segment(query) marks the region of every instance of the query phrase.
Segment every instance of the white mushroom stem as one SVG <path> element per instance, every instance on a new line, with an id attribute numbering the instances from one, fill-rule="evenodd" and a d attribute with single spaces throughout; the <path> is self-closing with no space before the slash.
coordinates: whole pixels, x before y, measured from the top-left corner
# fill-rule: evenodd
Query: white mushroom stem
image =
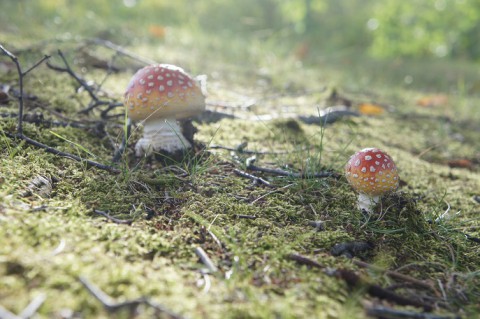
<path id="1" fill-rule="evenodd" d="M 372 208 L 379 202 L 380 196 L 373 196 L 367 195 L 363 193 L 359 193 L 358 199 L 358 203 L 357 203 L 360 210 L 364 210 L 370 213 L 372 212 Z"/>
<path id="2" fill-rule="evenodd" d="M 173 153 L 177 151 L 190 148 L 191 144 L 186 140 L 182 133 L 182 130 L 175 119 L 153 119 L 144 121 L 144 130 L 143 137 L 139 139 L 135 147 L 136 156 L 140 157 L 145 155 L 149 156 L 152 152 L 159 151 L 164 151 L 169 153 Z"/>

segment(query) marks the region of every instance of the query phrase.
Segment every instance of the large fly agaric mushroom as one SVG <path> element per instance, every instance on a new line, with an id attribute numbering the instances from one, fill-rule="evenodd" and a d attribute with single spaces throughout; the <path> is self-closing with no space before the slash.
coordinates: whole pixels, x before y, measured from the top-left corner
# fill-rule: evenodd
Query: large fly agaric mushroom
<path id="1" fill-rule="evenodd" d="M 144 129 L 143 136 L 137 143 L 135 147 L 136 156 L 148 155 L 155 151 L 160 151 L 168 153 L 173 153 L 190 148 L 191 144 L 184 136 L 177 120 L 185 119 L 198 114 L 205 110 L 205 97 L 198 83 L 180 67 L 167 64 L 159 64 L 147 66 L 139 70 L 131 79 L 124 96 L 124 102 L 127 108 L 130 119 L 143 122 Z"/>
<path id="2" fill-rule="evenodd" d="M 381 196 L 398 188 L 399 180 L 397 169 L 395 164 L 391 157 L 380 149 L 374 148 L 365 148 L 351 156 L 345 167 L 345 171 L 346 177 L 351 186 L 359 193 L 358 202 L 359 208 L 371 212 L 373 207 L 377 204 Z"/>

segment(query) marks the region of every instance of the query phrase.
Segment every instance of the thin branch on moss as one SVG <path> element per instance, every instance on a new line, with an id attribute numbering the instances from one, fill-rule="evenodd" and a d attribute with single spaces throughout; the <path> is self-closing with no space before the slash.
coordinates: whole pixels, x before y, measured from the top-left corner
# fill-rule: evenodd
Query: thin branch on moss
<path id="1" fill-rule="evenodd" d="M 39 294 L 39 295 L 35 297 L 19 315 L 16 315 L 4 308 L 0 306 L 0 318 L 5 319 L 19 319 L 30 318 L 34 316 L 42 305 L 46 299 L 46 295 L 44 294 Z"/>
<path id="2" fill-rule="evenodd" d="M 8 310 L 4 308 L 0 305 L 0 318 L 5 319 L 22 319 L 22 318 L 14 314 Z"/>
<path id="3" fill-rule="evenodd" d="M 10 52 L 1 45 L 0 46 L 0 50 L 12 60 L 16 66 L 19 79 L 19 97 L 18 95 L 19 104 L 18 121 L 17 134 L 12 134 L 8 132 L 4 132 L 7 137 L 14 139 L 21 139 L 30 144 L 43 149 L 47 152 L 64 157 L 73 159 L 77 161 L 86 163 L 88 166 L 92 166 L 115 173 L 121 172 L 116 168 L 93 161 L 81 158 L 81 157 L 68 153 L 60 151 L 54 148 L 34 140 L 28 137 L 23 134 L 23 115 L 24 111 L 23 96 L 23 79 L 26 74 L 36 68 L 43 62 L 49 58 L 49 56 L 45 56 L 26 71 L 22 73 L 22 69 L 17 57 Z"/>
<path id="4" fill-rule="evenodd" d="M 268 168 L 256 166 L 250 163 L 247 167 L 248 170 L 267 173 L 270 174 L 289 177 L 305 179 L 316 178 L 327 178 L 329 177 L 337 179 L 341 177 L 339 173 L 327 171 L 323 172 L 305 173 L 297 173 L 286 171 L 285 170 Z"/>
<path id="5" fill-rule="evenodd" d="M 103 164 L 97 162 L 82 158 L 78 156 L 65 152 L 63 152 L 54 148 L 39 142 L 28 137 L 22 134 L 23 135 L 16 134 L 12 134 L 8 132 L 4 132 L 7 137 L 14 139 L 19 139 L 23 140 L 29 144 L 43 149 L 47 152 L 56 155 L 67 158 L 73 159 L 73 160 L 87 164 L 90 167 L 94 167 L 114 173 L 120 173 L 120 170 L 111 166 Z"/>
<path id="6" fill-rule="evenodd" d="M 233 169 L 234 172 L 238 175 L 242 177 L 248 178 L 252 180 L 256 183 L 264 184 L 265 185 L 269 187 L 273 187 L 273 185 L 269 182 L 262 178 L 255 176 L 244 171 L 242 171 L 238 169 Z"/>
<path id="7" fill-rule="evenodd" d="M 9 57 L 16 66 L 19 79 L 19 92 L 18 99 L 19 103 L 18 120 L 17 135 L 23 135 L 23 116 L 24 108 L 23 80 L 26 75 L 45 61 L 51 57 L 46 55 L 26 71 L 22 71 L 22 69 L 17 57 L 0 44 L 0 49 L 3 53 Z"/>
<path id="8" fill-rule="evenodd" d="M 205 266 L 206 266 L 210 273 L 214 273 L 218 271 L 218 269 L 214 264 L 205 251 L 201 247 L 197 246 L 194 251 L 195 251 L 195 253 L 200 259 Z"/>
<path id="9" fill-rule="evenodd" d="M 75 128 L 84 129 L 94 128 L 99 125 L 103 125 L 103 122 L 96 122 L 88 124 L 85 124 L 78 121 L 68 121 L 70 122 L 65 121 L 47 120 L 44 117 L 42 113 L 36 114 L 38 113 L 32 114 L 26 113 L 28 114 L 24 114 L 22 121 L 28 123 L 36 125 L 41 125 L 45 127 L 71 127 Z M 0 113 L 0 117 L 5 118 L 18 118 L 18 114 L 14 113 Z"/>
<path id="10" fill-rule="evenodd" d="M 94 39 L 88 39 L 85 41 L 87 44 L 91 44 L 100 45 L 116 52 L 117 54 L 125 56 L 140 63 L 145 65 L 156 64 L 157 62 L 153 60 L 149 59 L 133 53 L 127 50 L 121 46 L 106 40 L 97 38 L 92 38 Z"/>
<path id="11" fill-rule="evenodd" d="M 247 215 L 239 214 L 235 214 L 234 216 L 239 219 L 256 219 L 257 217 L 258 216 L 252 215 Z"/>
<path id="12" fill-rule="evenodd" d="M 368 307 L 366 310 L 367 315 L 370 316 L 379 318 L 402 319 L 402 318 L 421 319 L 460 319 L 460 316 L 446 316 L 429 313 L 422 312 L 422 313 L 406 310 L 402 310 L 390 308 L 382 306 L 374 306 L 372 307 Z"/>
<path id="13" fill-rule="evenodd" d="M 234 152 L 241 154 L 254 155 L 279 155 L 292 153 L 293 152 L 281 151 L 276 152 L 260 151 L 254 151 L 248 150 L 241 148 L 236 148 L 219 145 L 209 145 L 208 148 L 211 149 L 221 149 Z"/>
<path id="14" fill-rule="evenodd" d="M 320 264 L 316 261 L 304 256 L 297 254 L 289 254 L 288 258 L 301 264 L 306 265 L 324 270 L 327 274 L 336 276 L 344 280 L 350 287 L 365 286 L 367 292 L 372 296 L 391 301 L 400 305 L 409 305 L 422 308 L 426 311 L 430 311 L 434 308 L 430 305 L 417 300 L 407 298 L 399 295 L 380 286 L 370 283 L 364 278 L 354 273 L 353 271 L 345 269 L 337 269 L 333 271 L 327 271 L 327 268 Z"/>
<path id="15" fill-rule="evenodd" d="M 135 314 L 139 306 L 143 304 L 149 306 L 155 310 L 155 314 L 157 318 L 163 318 L 165 314 L 168 318 L 177 319 L 184 319 L 184 317 L 174 313 L 170 310 L 161 305 L 156 303 L 145 297 L 141 297 L 137 299 L 129 300 L 122 302 L 116 302 L 99 288 L 91 283 L 84 277 L 80 276 L 79 279 L 80 281 L 89 292 L 92 295 L 101 303 L 107 311 L 113 313 L 118 311 L 122 309 L 128 309 L 132 315 Z"/>
<path id="16" fill-rule="evenodd" d="M 381 269 L 382 268 L 367 263 L 360 260 L 354 259 L 353 262 L 356 265 L 363 268 L 370 269 L 376 271 L 383 272 L 390 277 L 396 279 L 414 284 L 415 286 L 427 289 L 437 293 L 437 292 L 433 285 L 425 281 L 420 280 L 394 271 Z"/>
<path id="17" fill-rule="evenodd" d="M 49 68 L 58 72 L 63 72 L 69 74 L 72 78 L 76 80 L 81 87 L 88 93 L 92 101 L 89 103 L 88 107 L 80 111 L 80 113 L 88 113 L 97 107 L 107 105 L 107 109 L 101 113 L 103 119 L 108 113 L 110 111 L 115 108 L 123 105 L 124 103 L 107 100 L 103 100 L 98 97 L 97 94 L 92 86 L 87 83 L 87 81 L 82 78 L 73 71 L 70 66 L 62 51 L 58 49 L 58 53 L 63 62 L 65 67 L 56 66 L 50 63 L 46 63 Z"/>
<path id="18" fill-rule="evenodd" d="M 133 220 L 129 219 L 128 220 L 120 219 L 116 218 L 112 216 L 106 212 L 99 210 L 94 210 L 94 214 L 95 213 L 102 216 L 107 218 L 109 220 L 117 224 L 122 224 L 131 225 L 133 222 Z"/>
<path id="19" fill-rule="evenodd" d="M 288 259 L 295 261 L 300 264 L 309 266 L 321 269 L 324 269 L 325 267 L 316 261 L 300 254 L 292 253 L 287 256 Z"/>

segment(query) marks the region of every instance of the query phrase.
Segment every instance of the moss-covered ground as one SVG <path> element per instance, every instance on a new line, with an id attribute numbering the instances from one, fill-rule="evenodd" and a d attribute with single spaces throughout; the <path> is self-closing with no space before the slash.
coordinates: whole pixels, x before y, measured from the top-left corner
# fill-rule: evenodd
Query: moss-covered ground
<path id="1" fill-rule="evenodd" d="M 188 29 L 171 28 L 162 39 L 141 39 L 124 49 L 155 61 L 179 64 L 192 73 L 208 75 L 208 113 L 193 123 L 197 128 L 197 154 L 167 165 L 155 160 L 134 158 L 133 147 L 142 130 L 136 125 L 120 164 L 110 163 L 113 155 L 124 134 L 122 107 L 111 113 L 121 115 L 105 124 L 104 130 L 53 126 L 24 122 L 26 136 L 66 152 L 117 167 L 121 173 L 113 173 L 60 157 L 7 136 L 15 131 L 18 119 L 3 117 L 0 122 L 0 306 L 18 315 L 39 293 L 47 296 L 36 316 L 47 318 L 95 318 L 132 316 L 126 309 L 110 314 L 79 281 L 83 277 L 119 302 L 144 296 L 187 318 L 367 318 L 366 309 L 379 304 L 404 311 L 422 312 L 422 308 L 407 307 L 367 294 L 367 284 L 349 288 L 344 279 L 331 273 L 342 268 L 360 274 L 367 282 L 384 287 L 400 295 L 432 305 L 434 313 L 474 318 L 480 314 L 480 243 L 473 241 L 480 236 L 480 120 L 478 86 L 478 66 L 458 62 L 372 61 L 360 55 L 327 57 L 316 51 L 303 63 L 280 47 L 278 55 L 269 44 L 257 40 L 245 48 L 245 40 L 217 38 Z M 116 51 L 97 45 L 84 45 L 75 36 L 38 43 L 38 34 L 29 37 L 27 30 L 0 30 L 2 45 L 17 54 L 25 70 L 45 54 L 52 54 L 51 64 L 63 65 L 55 50 L 61 49 L 75 71 L 98 84 L 106 77 L 101 95 L 119 102 L 128 81 L 141 62 L 121 55 L 113 60 L 120 70 L 108 75 L 105 69 L 94 67 L 95 58 L 110 62 Z M 329 170 L 340 174 L 350 155 L 366 146 L 385 149 L 396 161 L 402 182 L 397 192 L 383 199 L 376 214 L 367 217 L 356 208 L 356 196 L 344 178 L 292 178 L 246 170 L 246 161 L 253 154 L 211 147 L 220 145 L 234 149 L 243 142 L 246 150 L 257 152 L 255 166 L 310 173 Z M 26 75 L 24 91 L 35 98 L 26 99 L 25 113 L 42 114 L 46 120 L 91 122 L 101 121 L 100 110 L 79 114 L 90 100 L 69 75 L 56 72 L 42 65 Z M 433 287 L 429 291 L 398 280 L 383 272 L 362 269 L 349 258 L 331 255 L 333 245 L 348 242 L 368 242 L 368 248 L 353 258 L 425 281 Z M 339 104 L 331 99 L 334 90 L 352 102 L 351 110 L 360 112 L 360 116 L 345 117 L 325 126 L 303 123 L 298 116 L 317 116 L 325 107 Z M 16 70 L 7 57 L 0 58 L 0 85 L 10 85 L 9 100 L 0 103 L 1 114 L 17 113 L 19 103 L 14 97 L 18 87 Z M 209 275 L 194 250 L 201 246 L 219 270 Z M 323 270 L 302 265 L 288 258 L 291 253 L 303 254 L 323 265 Z M 271 188 L 238 175 L 234 169 L 245 171 L 271 182 Z M 117 224 L 94 212 L 99 210 L 121 219 L 134 221 L 130 224 Z M 152 308 L 138 308 L 138 318 L 148 318 L 154 315 Z M 372 103 L 376 112 L 361 111 L 361 104 Z M 426 106 L 417 105 L 421 98 L 430 103 Z M 322 227 L 311 227 L 314 221 L 321 221 Z M 222 112 L 221 120 L 211 112 Z M 41 39 L 52 39 L 43 32 Z"/>

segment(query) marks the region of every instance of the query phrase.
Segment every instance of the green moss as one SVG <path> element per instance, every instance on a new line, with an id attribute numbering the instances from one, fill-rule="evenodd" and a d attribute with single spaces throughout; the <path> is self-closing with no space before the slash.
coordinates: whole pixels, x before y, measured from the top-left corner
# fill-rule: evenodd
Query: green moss
<path id="1" fill-rule="evenodd" d="M 366 216 L 356 208 L 356 196 L 344 179 L 300 179 L 250 172 L 271 181 L 272 189 L 235 174 L 234 168 L 245 170 L 246 159 L 252 155 L 208 149 L 168 167 L 154 161 L 133 158 L 132 146 L 142 132 L 135 130 L 119 168 L 121 174 L 113 174 L 53 155 L 0 134 L 0 236 L 0 298 L 2 306 L 18 314 L 37 293 L 46 293 L 47 299 L 39 312 L 41 317 L 59 317 L 61 309 L 69 309 L 84 317 L 110 317 L 82 285 L 78 276 L 84 276 L 118 301 L 146 296 L 188 317 L 231 318 L 342 318 L 364 318 L 363 301 L 370 298 L 362 289 L 350 290 L 343 281 L 321 270 L 299 265 L 286 257 L 293 252 L 304 254 L 319 261 L 325 268 L 345 268 L 358 271 L 380 285 L 387 286 L 396 282 L 383 273 L 360 270 L 344 257 L 331 257 L 330 250 L 337 243 L 366 241 L 373 247 L 359 256 L 370 263 L 444 286 L 449 312 L 461 309 L 474 317 L 478 312 L 480 249 L 477 243 L 467 240 L 463 232 L 479 238 L 478 203 L 471 199 L 480 189 L 477 116 L 474 110 L 479 98 L 473 95 L 452 95 L 448 105 L 421 109 L 414 103 L 424 92 L 389 86 L 369 87 L 381 101 L 395 105 L 382 115 L 346 118 L 325 127 L 305 124 L 287 116 L 319 114 L 316 105 L 325 102 L 324 84 L 352 91 L 365 89 L 362 78 L 348 77 L 337 70 L 331 71 L 326 64 L 304 67 L 286 58 L 273 57 L 258 42 L 255 52 L 224 52 L 217 50 L 221 40 L 207 47 L 206 35 L 198 34 L 199 47 L 192 51 L 191 31 L 175 29 L 165 43 L 140 45 L 138 51 L 162 62 L 181 61 L 193 71 L 216 72 L 211 78 L 209 100 L 225 101 L 255 97 L 258 101 L 251 111 L 235 110 L 236 118 L 198 124 L 197 141 L 233 147 L 248 141 L 246 149 L 264 152 L 256 157 L 256 165 L 307 173 L 330 169 L 340 173 L 349 156 L 361 148 L 374 146 L 386 150 L 396 160 L 402 182 L 399 192 L 383 198 L 377 210 L 385 215 Z M 77 114 L 90 100 L 85 92 L 76 93 L 69 77 L 41 67 L 29 74 L 25 89 L 39 99 L 26 105 L 26 113 L 41 112 L 49 119 L 59 114 L 66 118 L 93 121 L 101 119 L 99 110 L 86 115 Z M 80 156 L 108 164 L 114 151 L 113 143 L 121 142 L 123 131 L 121 120 L 106 123 L 104 135 L 93 130 L 68 127 L 49 127 L 25 123 L 25 134 L 43 143 Z M 105 83 L 104 89 L 118 100 L 135 67 L 130 60 L 121 60 L 126 70 L 110 76 Z M 208 276 L 211 286 L 206 288 L 204 275 L 199 271 L 204 267 L 194 252 L 196 246 L 202 246 L 221 272 Z M 72 64 L 86 78 L 101 81 L 106 72 Z M 57 46 L 65 49 L 69 59 L 78 58 L 74 41 L 45 47 L 55 53 Z M 93 210 L 102 210 L 117 218 L 134 220 L 132 226 L 118 225 L 96 214 Z M 473 162 L 471 169 L 448 168 L 448 160 L 467 158 Z M 1 119 L 0 132 L 14 132 L 17 123 L 12 119 Z M 0 77 L 2 83 L 14 83 L 16 74 L 10 71 Z M 28 66 L 38 58 L 35 51 L 21 56 Z M 223 61 L 230 56 L 244 58 L 241 71 L 234 66 L 238 61 Z M 12 101 L 2 107 L 2 112 L 17 112 L 17 105 Z M 38 175 L 48 180 L 48 185 L 30 187 Z M 309 221 L 324 221 L 324 230 L 320 231 L 309 225 Z M 350 93 L 355 102 L 370 98 L 368 94 Z M 397 291 L 407 296 L 415 296 L 416 291 L 405 289 Z M 113 52 L 91 48 L 92 52 L 103 56 Z M 434 221 L 448 210 L 453 218 Z M 239 218 L 238 214 L 256 217 L 252 219 Z M 139 317 L 150 317 L 146 309 Z"/>

